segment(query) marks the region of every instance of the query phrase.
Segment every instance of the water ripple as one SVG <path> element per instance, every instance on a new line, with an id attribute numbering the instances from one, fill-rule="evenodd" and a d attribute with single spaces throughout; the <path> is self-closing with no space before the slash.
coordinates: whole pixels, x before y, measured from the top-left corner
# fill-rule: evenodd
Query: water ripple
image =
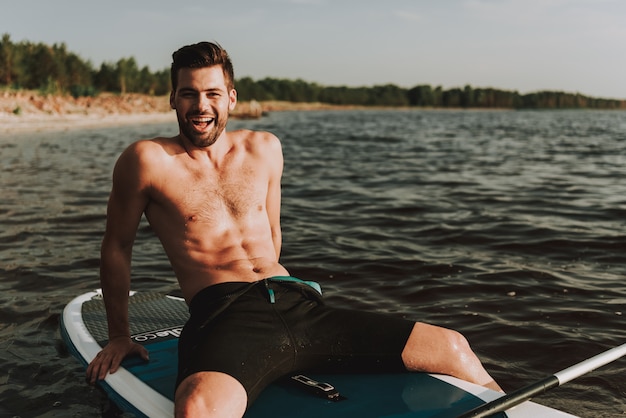
<path id="1" fill-rule="evenodd" d="M 283 185 L 283 262 L 292 274 L 321 282 L 330 303 L 385 312 L 462 330 L 499 382 L 509 391 L 624 341 L 626 238 L 626 116 L 625 112 L 391 111 L 364 111 L 275 113 L 259 120 L 230 122 L 230 128 L 266 129 L 281 137 L 285 158 Z M 175 133 L 174 124 L 48 133 L 24 134 L 0 137 L 0 291 L 0 377 L 1 415 L 46 416 L 57 412 L 69 415 L 99 415 L 107 409 L 106 397 L 83 384 L 83 371 L 61 346 L 57 330 L 59 313 L 70 298 L 98 286 L 99 249 L 113 164 L 121 151 L 133 140 Z M 626 408 L 621 362 L 595 372 L 536 400 L 582 416 L 619 416 Z M 170 266 L 149 226 L 142 222 L 133 256 L 133 288 L 168 291 L 176 286 Z"/>

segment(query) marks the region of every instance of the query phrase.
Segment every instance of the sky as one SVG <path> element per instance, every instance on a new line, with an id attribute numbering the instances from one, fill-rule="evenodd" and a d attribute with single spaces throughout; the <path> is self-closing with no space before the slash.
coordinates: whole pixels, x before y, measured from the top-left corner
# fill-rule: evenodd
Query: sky
<path id="1" fill-rule="evenodd" d="M 468 85 L 477 88 L 490 87 L 524 94 L 542 90 L 562 91 L 595 97 L 626 99 L 626 0 L 250 0 L 166 0 L 0 0 L 0 34 L 9 33 L 13 42 L 27 41 L 50 44 L 65 43 L 68 49 L 98 68 L 102 62 L 115 63 L 121 58 L 134 57 L 140 67 L 147 66 L 153 71 L 169 68 L 172 52 L 184 45 L 206 40 L 219 42 L 229 53 L 234 64 L 236 77 L 300 79 L 326 86 L 369 86 L 391 84 L 407 88 L 425 84 L 446 89 Z"/>

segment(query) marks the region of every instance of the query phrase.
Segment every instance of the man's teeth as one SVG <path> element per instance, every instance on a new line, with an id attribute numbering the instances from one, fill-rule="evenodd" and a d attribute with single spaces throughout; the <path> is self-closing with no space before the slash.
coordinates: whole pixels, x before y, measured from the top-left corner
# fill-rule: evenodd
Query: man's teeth
<path id="1" fill-rule="evenodd" d="M 191 120 L 195 123 L 209 123 L 213 121 L 215 119 L 207 117 L 205 118 L 194 118 Z"/>

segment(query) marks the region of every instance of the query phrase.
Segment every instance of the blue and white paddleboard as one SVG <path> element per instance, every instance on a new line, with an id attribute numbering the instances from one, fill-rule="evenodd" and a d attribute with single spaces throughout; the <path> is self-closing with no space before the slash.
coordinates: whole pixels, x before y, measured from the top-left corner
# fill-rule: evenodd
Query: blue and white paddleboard
<path id="1" fill-rule="evenodd" d="M 246 418 L 277 418 L 288 417 L 309 418 L 384 417 L 391 418 L 454 417 L 502 395 L 497 392 L 447 376 L 418 373 L 399 373 L 395 374 L 346 374 L 328 375 L 308 374 L 300 379 L 322 393 L 333 387 L 342 395 L 342 400 L 334 401 L 309 391 L 306 384 L 289 383 L 291 379 L 276 383 L 267 388 L 245 414 Z M 130 297 L 129 312 L 132 339 L 146 347 L 150 354 L 150 362 L 145 362 L 138 358 L 126 359 L 119 370 L 100 383 L 110 398 L 122 409 L 140 417 L 163 418 L 173 416 L 173 398 L 177 367 L 177 342 L 182 328 L 188 317 L 188 308 L 183 299 L 155 293 L 133 292 Z M 61 334 L 70 351 L 86 366 L 97 354 L 108 338 L 105 308 L 100 291 L 93 291 L 77 297 L 65 307 L 61 320 Z M 522 418 L 526 417 L 561 418 L 574 416 L 531 402 L 525 402 L 498 417 Z"/>

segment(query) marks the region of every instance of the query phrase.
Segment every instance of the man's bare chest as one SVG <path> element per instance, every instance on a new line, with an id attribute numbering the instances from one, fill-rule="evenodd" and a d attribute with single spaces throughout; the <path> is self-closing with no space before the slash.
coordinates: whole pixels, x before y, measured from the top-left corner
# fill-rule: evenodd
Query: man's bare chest
<path id="1" fill-rule="evenodd" d="M 264 210 L 268 187 L 268 181 L 261 171 L 251 169 L 239 168 L 235 170 L 230 170 L 223 172 L 182 171 L 168 176 L 160 189 L 156 190 L 157 200 L 165 207 L 172 211 L 172 216 L 180 216 L 186 221 L 200 221 L 214 223 L 220 223 L 236 221 L 249 217 Z"/>

